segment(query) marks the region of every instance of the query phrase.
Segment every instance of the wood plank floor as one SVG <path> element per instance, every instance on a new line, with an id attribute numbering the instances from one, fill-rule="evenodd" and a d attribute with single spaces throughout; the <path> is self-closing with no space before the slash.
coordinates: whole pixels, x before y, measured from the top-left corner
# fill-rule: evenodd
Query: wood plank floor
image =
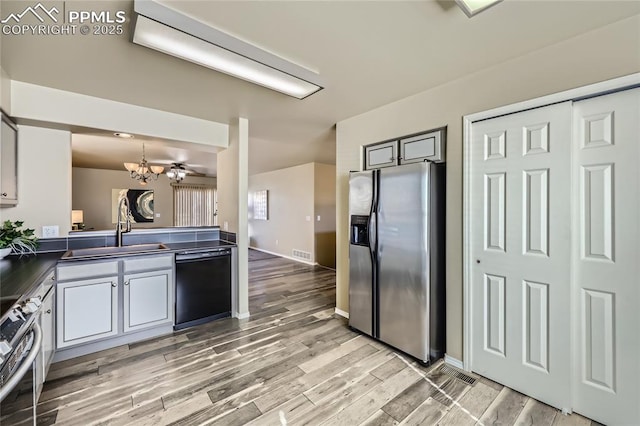
<path id="1" fill-rule="evenodd" d="M 52 366 L 39 403 L 40 424 L 99 425 L 360 425 L 466 425 L 481 424 L 590 425 L 591 421 L 577 415 L 565 416 L 552 408 L 483 378 L 471 386 L 440 371 L 440 362 L 426 368 L 384 345 L 350 330 L 344 319 L 335 316 L 335 271 L 309 266 L 279 258 L 250 261 L 250 319 L 225 319 L 140 343 L 123 346 L 59 363 Z"/>

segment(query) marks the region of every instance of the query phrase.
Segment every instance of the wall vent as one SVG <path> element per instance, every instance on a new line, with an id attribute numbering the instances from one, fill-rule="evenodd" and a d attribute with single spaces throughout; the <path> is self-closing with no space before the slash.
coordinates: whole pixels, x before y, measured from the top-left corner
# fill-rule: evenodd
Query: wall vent
<path id="1" fill-rule="evenodd" d="M 296 258 L 302 259 L 310 261 L 312 257 L 311 254 L 311 253 L 296 249 L 293 249 L 292 252 L 292 256 Z"/>

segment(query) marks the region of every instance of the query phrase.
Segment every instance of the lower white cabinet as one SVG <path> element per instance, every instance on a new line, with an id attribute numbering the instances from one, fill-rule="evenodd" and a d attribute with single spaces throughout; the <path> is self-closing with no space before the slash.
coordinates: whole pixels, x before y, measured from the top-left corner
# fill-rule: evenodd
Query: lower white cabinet
<path id="1" fill-rule="evenodd" d="M 58 283 L 57 290 L 57 347 L 61 348 L 117 335 L 118 331 L 118 275 L 106 277 L 73 281 L 66 283 Z"/>
<path id="2" fill-rule="evenodd" d="M 163 255 L 135 256 L 111 259 L 106 261 L 79 261 L 59 264 L 57 272 L 58 281 L 56 310 L 57 348 L 62 349 L 78 345 L 91 343 L 155 327 L 173 325 L 173 291 L 174 262 L 172 253 Z"/>
<path id="3" fill-rule="evenodd" d="M 55 346 L 56 348 L 55 335 L 55 286 L 45 298 L 41 307 L 40 322 L 40 326 L 42 330 L 42 347 L 41 345 L 43 380 L 45 379 L 54 354 Z"/>
<path id="4" fill-rule="evenodd" d="M 172 285 L 173 269 L 124 275 L 124 292 L 123 296 L 124 306 L 124 333 L 149 327 L 173 322 L 172 308 L 173 304 L 173 290 Z"/>

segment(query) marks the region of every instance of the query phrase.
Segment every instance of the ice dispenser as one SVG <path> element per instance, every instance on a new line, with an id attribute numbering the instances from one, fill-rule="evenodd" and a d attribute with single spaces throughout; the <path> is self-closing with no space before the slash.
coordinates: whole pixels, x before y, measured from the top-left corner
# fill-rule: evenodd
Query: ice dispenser
<path id="1" fill-rule="evenodd" d="M 355 215 L 351 215 L 351 222 L 350 243 L 354 245 L 369 246 L 369 216 Z"/>

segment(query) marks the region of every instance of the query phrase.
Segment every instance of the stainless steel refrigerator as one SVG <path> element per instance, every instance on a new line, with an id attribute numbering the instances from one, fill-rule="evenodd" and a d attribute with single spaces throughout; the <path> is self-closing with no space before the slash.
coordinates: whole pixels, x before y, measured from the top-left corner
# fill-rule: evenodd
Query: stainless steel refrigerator
<path id="1" fill-rule="evenodd" d="M 351 173 L 349 197 L 350 224 L 349 325 L 426 363 L 442 357 L 445 351 L 445 177 L 445 165 L 425 162 L 374 170 Z"/>

